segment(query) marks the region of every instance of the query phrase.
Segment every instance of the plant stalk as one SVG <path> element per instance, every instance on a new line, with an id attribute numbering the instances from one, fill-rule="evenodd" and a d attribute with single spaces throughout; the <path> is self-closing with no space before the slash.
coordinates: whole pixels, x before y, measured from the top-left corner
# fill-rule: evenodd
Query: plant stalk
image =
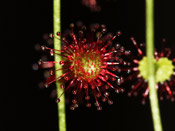
<path id="1" fill-rule="evenodd" d="M 56 34 L 56 33 L 60 31 L 61 33 L 61 0 L 53 0 L 53 31 L 55 36 Z M 59 131 L 66 131 L 66 121 L 65 104 L 65 97 L 63 94 L 61 98 L 60 99 L 60 103 L 59 101 L 57 105 L 58 111 L 58 127 Z M 55 38 L 54 39 L 54 49 L 59 50 L 61 50 L 61 40 L 59 40 Z M 57 80 L 56 82 L 57 96 L 60 96 L 63 91 L 62 90 L 60 87 L 60 84 Z M 55 54 L 54 57 L 55 61 L 61 61 L 61 56 Z M 62 75 L 62 71 L 57 71 L 55 72 L 56 78 Z M 62 68 L 60 64 L 59 63 L 55 63 L 55 69 L 59 69 Z"/>
<path id="2" fill-rule="evenodd" d="M 162 131 L 161 117 L 160 115 L 159 106 L 158 97 L 156 89 L 155 71 L 154 60 L 154 0 L 146 0 L 146 50 L 148 61 L 147 60 L 148 68 L 148 78 L 149 92 L 149 96 L 151 109 L 153 122 L 154 130 L 157 131 Z"/>

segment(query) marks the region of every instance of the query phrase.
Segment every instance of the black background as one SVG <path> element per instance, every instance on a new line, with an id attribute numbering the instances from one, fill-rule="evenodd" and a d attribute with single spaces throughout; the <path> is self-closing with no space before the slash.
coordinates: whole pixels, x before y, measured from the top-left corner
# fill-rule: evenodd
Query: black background
<path id="1" fill-rule="evenodd" d="M 5 131 L 15 130 L 46 131 L 58 131 L 57 122 L 57 110 L 55 101 L 49 97 L 48 89 L 38 89 L 38 83 L 41 79 L 41 71 L 32 71 L 32 64 L 37 62 L 39 58 L 36 51 L 34 49 L 34 44 L 42 42 L 42 34 L 52 32 L 53 25 L 52 12 L 52 0 L 26 0 L 24 1 L 14 1 L 10 4 L 8 3 L 9 8 L 3 12 L 7 12 L 6 18 L 7 20 L 4 25 L 8 32 L 7 39 L 9 46 L 3 47 L 7 54 L 8 68 L 6 72 L 8 81 L 5 87 L 7 89 L 5 92 L 5 103 L 6 111 L 4 121 L 5 121 L 4 126 Z M 67 116 L 67 131 L 74 131 L 80 130 L 85 131 L 152 131 L 153 129 L 149 101 L 144 107 L 141 103 L 141 99 L 133 97 L 129 98 L 126 93 L 122 94 L 116 95 L 113 98 L 114 104 L 110 106 L 106 104 L 101 112 L 93 108 L 88 109 L 88 108 L 81 107 L 74 111 L 71 111 L 68 106 L 66 110 Z M 105 24 L 110 32 L 115 32 L 118 30 L 122 30 L 125 45 L 131 44 L 129 37 L 134 36 L 138 43 L 145 42 L 145 5 L 144 0 L 121 0 L 101 1 L 100 4 L 102 9 L 101 12 L 92 12 L 86 7 L 82 5 L 80 0 L 62 0 L 62 30 L 68 28 L 70 23 L 74 22 L 81 21 L 88 26 L 89 24 L 96 23 Z M 160 45 L 162 38 L 167 38 L 167 46 L 174 47 L 175 41 L 174 37 L 175 25 L 175 20 L 174 16 L 175 10 L 173 0 L 169 1 L 161 0 L 155 0 L 155 40 L 156 46 Z M 174 125 L 175 117 L 175 102 L 164 101 L 160 102 L 160 107 L 164 131 L 174 131 L 175 129 Z"/>

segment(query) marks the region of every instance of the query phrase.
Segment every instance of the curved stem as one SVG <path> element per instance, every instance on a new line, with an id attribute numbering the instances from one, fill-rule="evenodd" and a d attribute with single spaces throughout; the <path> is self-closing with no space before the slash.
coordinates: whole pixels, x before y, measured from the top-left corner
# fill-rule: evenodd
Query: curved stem
<path id="1" fill-rule="evenodd" d="M 154 60 L 154 0 L 146 0 L 146 51 L 148 60 L 147 65 L 148 63 L 148 76 L 149 94 L 150 103 L 151 107 L 152 115 L 154 130 L 157 131 L 162 131 L 161 119 L 160 115 L 159 106 L 158 97 L 156 89 L 155 72 L 155 68 L 153 60 Z"/>
<path id="2" fill-rule="evenodd" d="M 61 31 L 61 0 L 53 0 L 53 28 L 54 36 L 57 32 Z M 65 99 L 63 94 L 60 101 L 57 105 L 58 111 L 58 125 L 59 131 L 66 131 L 66 122 L 65 105 Z M 54 49 L 59 50 L 61 50 L 61 40 L 59 40 L 55 38 L 54 39 Z M 60 87 L 60 83 L 56 81 L 57 96 L 60 96 L 62 92 L 62 89 Z M 55 54 L 54 57 L 55 61 L 61 61 L 61 56 Z M 62 66 L 58 63 L 55 63 L 55 69 L 60 69 L 61 67 Z M 56 78 L 60 76 L 62 73 L 62 71 L 56 71 L 55 74 L 56 74 Z"/>

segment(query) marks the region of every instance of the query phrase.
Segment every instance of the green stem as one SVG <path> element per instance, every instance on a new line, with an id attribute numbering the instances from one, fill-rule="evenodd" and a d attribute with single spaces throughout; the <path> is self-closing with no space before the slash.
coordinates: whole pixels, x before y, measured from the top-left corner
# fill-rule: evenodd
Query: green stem
<path id="1" fill-rule="evenodd" d="M 148 61 L 148 75 L 149 93 L 150 104 L 151 106 L 152 115 L 154 130 L 157 131 L 162 131 L 161 119 L 160 114 L 159 108 L 158 97 L 157 92 L 155 86 L 156 88 L 155 73 L 155 68 L 153 60 L 154 60 L 154 0 L 146 0 L 146 50 Z"/>
<path id="2" fill-rule="evenodd" d="M 61 0 L 53 0 L 53 19 L 54 19 L 53 24 L 54 36 L 57 32 L 61 31 Z M 65 105 L 65 98 L 63 94 L 61 98 L 60 97 L 60 101 L 57 105 L 58 111 L 58 125 L 59 131 L 66 131 L 66 122 Z M 61 40 L 59 40 L 55 38 L 54 39 L 54 49 L 61 50 Z M 57 96 L 60 96 L 62 92 L 62 89 L 60 88 L 60 84 L 57 80 L 56 82 Z M 54 56 L 55 60 L 56 61 L 60 61 L 62 59 L 61 56 L 57 55 Z M 56 77 L 56 78 L 60 76 L 62 73 L 62 71 L 56 72 L 55 71 Z M 55 64 L 55 69 L 59 69 L 62 68 L 60 64 Z"/>

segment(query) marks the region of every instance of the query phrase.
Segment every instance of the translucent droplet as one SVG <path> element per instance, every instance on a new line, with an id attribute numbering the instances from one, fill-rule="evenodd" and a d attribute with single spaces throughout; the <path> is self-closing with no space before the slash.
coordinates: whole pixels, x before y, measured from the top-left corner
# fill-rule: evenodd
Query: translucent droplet
<path id="1" fill-rule="evenodd" d="M 163 97 L 161 95 L 160 98 L 161 102 L 163 99 Z"/>
<path id="2" fill-rule="evenodd" d="M 104 96 L 102 99 L 103 102 L 106 102 L 107 100 Z"/>
<path id="3" fill-rule="evenodd" d="M 108 97 L 109 96 L 109 92 L 105 92 L 104 95 L 104 96 Z"/>
<path id="4" fill-rule="evenodd" d="M 70 25 L 71 30 L 72 29 L 74 28 L 74 24 L 72 22 Z"/>
<path id="5" fill-rule="evenodd" d="M 77 102 L 76 98 L 75 100 L 74 98 L 72 101 L 73 104 L 76 104 Z"/>
<path id="6" fill-rule="evenodd" d="M 64 78 L 67 82 L 69 79 L 69 77 L 68 76 L 64 76 Z"/>
<path id="7" fill-rule="evenodd" d="M 100 106 L 100 104 L 97 100 L 94 104 L 96 105 L 94 106 L 98 106 L 96 107 Z"/>
<path id="8" fill-rule="evenodd" d="M 67 50 L 68 47 L 64 45 L 63 48 L 63 50 Z"/>
<path id="9" fill-rule="evenodd" d="M 102 94 L 98 93 L 95 95 L 99 98 L 101 95 Z"/>
<path id="10" fill-rule="evenodd" d="M 59 36 L 62 34 L 59 32 L 57 32 L 56 35 Z"/>
<path id="11" fill-rule="evenodd" d="M 87 107 L 91 107 L 91 103 L 87 103 L 86 105 Z"/>
<path id="12" fill-rule="evenodd" d="M 57 98 L 56 101 L 56 103 L 59 103 L 60 102 L 60 98 Z"/>
<path id="13" fill-rule="evenodd" d="M 48 88 L 49 86 L 49 84 L 47 83 L 45 83 L 45 87 Z"/>
<path id="14" fill-rule="evenodd" d="M 105 85 L 105 88 L 106 90 L 110 88 L 109 87 L 108 85 Z"/>
<path id="15" fill-rule="evenodd" d="M 38 64 L 37 65 L 36 63 L 32 65 L 32 69 L 34 70 L 38 70 L 39 67 Z"/>
<path id="16" fill-rule="evenodd" d="M 102 84 L 100 81 L 98 84 L 98 86 L 99 88 Z"/>
<path id="17" fill-rule="evenodd" d="M 172 97 L 171 100 L 173 103 L 175 101 L 174 97 Z"/>
<path id="18" fill-rule="evenodd" d="M 88 84 L 84 84 L 84 87 L 85 89 L 88 88 Z"/>
<path id="19" fill-rule="evenodd" d="M 131 71 L 129 68 L 127 71 L 128 74 L 132 72 Z"/>
<path id="20" fill-rule="evenodd" d="M 86 100 L 90 100 L 90 96 L 86 96 L 85 99 Z"/>
<path id="21" fill-rule="evenodd" d="M 135 92 L 133 93 L 135 97 L 136 96 L 138 95 L 138 92 Z"/>
<path id="22" fill-rule="evenodd" d="M 108 104 L 111 105 L 113 104 L 113 101 L 112 100 L 108 100 Z"/>
<path id="23" fill-rule="evenodd" d="M 73 95 L 76 95 L 77 93 L 76 89 L 75 91 L 74 89 L 72 92 Z"/>
<path id="24" fill-rule="evenodd" d="M 38 65 L 41 65 L 42 64 L 42 60 L 41 59 L 38 61 Z"/>
<path id="25" fill-rule="evenodd" d="M 41 48 L 43 51 L 46 50 L 46 46 L 44 45 L 42 45 Z"/>
<path id="26" fill-rule="evenodd" d="M 75 105 L 74 103 L 74 107 L 77 108 L 80 106 L 76 103 Z"/>
<path id="27" fill-rule="evenodd" d="M 50 38 L 54 38 L 54 36 L 51 32 L 49 36 Z"/>
<path id="28" fill-rule="evenodd" d="M 54 71 L 52 70 L 50 70 L 50 75 L 53 75 L 54 73 Z"/>
<path id="29" fill-rule="evenodd" d="M 131 96 L 131 92 L 129 92 L 128 94 L 129 98 Z"/>
<path id="30" fill-rule="evenodd" d="M 112 77 L 111 79 L 112 81 L 116 81 L 116 77 Z"/>
<path id="31" fill-rule="evenodd" d="M 73 104 L 72 106 L 70 106 L 71 111 L 72 110 L 75 110 L 75 108 Z"/>
<path id="32" fill-rule="evenodd" d="M 61 84 L 60 87 L 62 89 L 64 89 L 64 84 Z"/>
<path id="33" fill-rule="evenodd" d="M 122 88 L 120 90 L 122 93 L 126 90 Z"/>
<path id="34" fill-rule="evenodd" d="M 125 49 L 122 45 L 122 47 L 120 47 L 120 51 L 123 52 L 125 51 Z"/>
<path id="35" fill-rule="evenodd" d="M 130 66 L 132 64 L 129 62 L 127 62 L 127 65 Z"/>
<path id="36" fill-rule="evenodd" d="M 118 95 L 119 91 L 117 88 L 115 91 Z"/>
<path id="37" fill-rule="evenodd" d="M 65 64 L 63 60 L 62 60 L 58 63 L 63 66 Z"/>
<path id="38" fill-rule="evenodd" d="M 126 49 L 124 53 L 126 54 L 124 55 L 127 55 L 131 54 L 131 51 L 127 50 Z"/>
<path id="39" fill-rule="evenodd" d="M 121 31 L 119 31 L 115 34 L 118 36 L 120 36 L 122 34 Z"/>
<path id="40" fill-rule="evenodd" d="M 142 104 L 145 105 L 146 104 L 145 100 L 142 100 Z"/>
<path id="41" fill-rule="evenodd" d="M 50 55 L 53 56 L 54 56 L 54 51 L 52 50 L 50 50 Z"/>
<path id="42" fill-rule="evenodd" d="M 103 107 L 99 106 L 98 105 L 97 110 L 101 111 L 99 110 L 102 110 L 102 108 Z"/>
<path id="43" fill-rule="evenodd" d="M 120 47 L 120 44 L 116 44 L 115 47 L 117 49 L 121 48 Z"/>

